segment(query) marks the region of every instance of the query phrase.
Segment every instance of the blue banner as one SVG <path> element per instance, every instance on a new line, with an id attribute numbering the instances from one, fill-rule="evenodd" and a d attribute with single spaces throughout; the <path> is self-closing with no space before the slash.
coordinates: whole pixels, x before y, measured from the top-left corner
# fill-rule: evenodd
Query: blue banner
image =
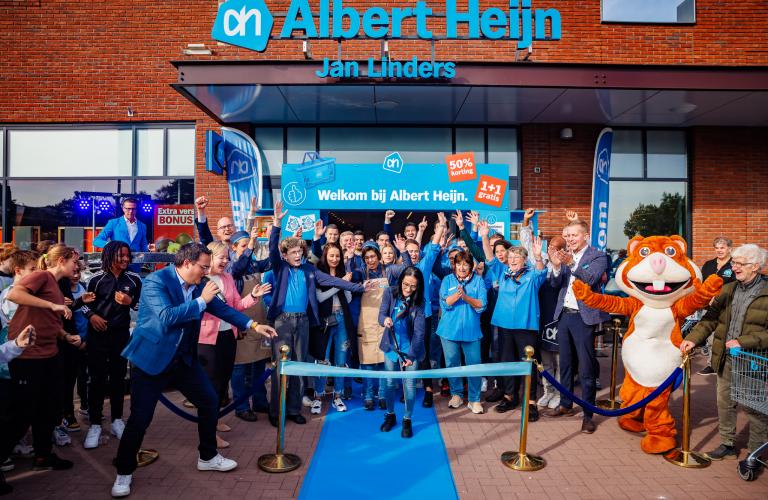
<path id="1" fill-rule="evenodd" d="M 330 159 L 300 164 L 284 164 L 282 171 L 282 201 L 287 209 L 318 210 L 346 209 L 351 210 L 435 210 L 452 211 L 456 209 L 505 212 L 508 221 L 508 166 L 504 164 L 471 164 L 458 175 L 447 164 L 421 164 L 409 163 L 397 152 L 384 157 L 382 164 L 337 164 Z"/>
<path id="2" fill-rule="evenodd" d="M 246 220 L 252 198 L 257 197 L 257 208 L 261 208 L 261 179 L 262 169 L 261 156 L 256 144 L 248 135 L 237 129 L 222 127 L 222 133 L 224 144 L 224 155 L 227 178 L 232 206 L 233 220 L 234 224 L 238 230 L 244 230 L 246 226 Z"/>
<path id="3" fill-rule="evenodd" d="M 592 195 L 591 222 L 590 226 L 591 236 L 591 245 L 603 252 L 606 250 L 607 242 L 609 203 L 610 170 L 611 152 L 613 133 L 612 129 L 604 128 L 598 137 L 594 159 L 594 169 Z"/>

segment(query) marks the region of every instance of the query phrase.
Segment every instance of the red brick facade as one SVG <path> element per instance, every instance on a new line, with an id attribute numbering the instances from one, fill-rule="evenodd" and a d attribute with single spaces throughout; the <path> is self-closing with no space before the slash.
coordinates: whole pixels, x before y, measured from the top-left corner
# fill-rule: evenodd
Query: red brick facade
<path id="1" fill-rule="evenodd" d="M 217 0 L 191 0 L 181 3 L 156 0 L 97 2 L 2 0 L 0 4 L 0 124 L 153 121 L 197 121 L 197 192 L 211 196 L 213 218 L 228 211 L 227 191 L 223 179 L 204 173 L 204 131 L 218 125 L 168 86 L 178 77 L 169 60 L 194 59 L 182 53 L 188 43 L 204 43 L 215 51 L 212 60 L 303 60 L 300 40 L 272 41 L 264 54 L 216 43 L 210 35 L 218 4 Z M 768 65 L 768 3 L 762 0 L 729 1 L 697 0 L 697 24 L 680 26 L 600 24 L 600 1 L 535 0 L 533 8 L 558 8 L 562 17 L 562 41 L 534 42 L 531 62 L 692 65 Z M 768 247 L 768 149 L 765 138 L 767 129 L 692 129 L 692 175 L 694 256 L 699 263 L 708 258 L 711 238 L 720 234 L 732 236 L 736 242 L 752 241 Z M 589 178 L 595 138 L 600 127 L 567 125 L 574 128 L 574 141 L 563 142 L 558 139 L 559 126 L 521 125 L 523 204 L 549 210 L 543 221 L 544 232 L 551 234 L 566 206 L 586 213 L 589 202 Z M 515 61 L 514 42 L 508 41 L 436 41 L 435 48 L 437 60 L 470 61 Z M 343 58 L 367 58 L 380 53 L 380 41 L 354 40 L 343 42 Z M 404 40 L 390 42 L 391 55 L 398 58 L 429 55 L 429 41 Z M 319 41 L 312 44 L 314 58 L 337 57 L 337 42 Z M 377 5 L 412 6 L 413 2 L 377 2 L 350 0 L 344 4 L 356 7 Z M 266 1 L 273 12 L 286 12 L 290 1 Z M 481 1 L 481 7 L 507 7 L 508 1 Z M 427 2 L 437 12 L 442 10 L 443 2 Z M 276 18 L 275 31 L 281 27 L 282 18 Z"/>

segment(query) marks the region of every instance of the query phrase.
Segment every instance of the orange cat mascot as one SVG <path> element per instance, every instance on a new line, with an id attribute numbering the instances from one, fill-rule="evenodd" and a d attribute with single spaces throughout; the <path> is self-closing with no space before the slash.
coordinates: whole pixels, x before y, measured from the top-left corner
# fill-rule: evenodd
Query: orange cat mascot
<path id="1" fill-rule="evenodd" d="M 680 325 L 684 318 L 709 304 L 710 300 L 720 292 L 723 283 L 720 277 L 712 275 L 702 284 L 700 270 L 686 255 L 686 241 L 679 236 L 664 237 L 654 236 L 645 238 L 637 236 L 628 242 L 628 258 L 617 268 L 616 279 L 618 287 L 630 296 L 623 298 L 593 293 L 587 284 L 577 280 L 573 284 L 574 296 L 590 307 L 629 317 L 629 325 L 622 342 L 622 357 L 625 369 L 625 376 L 620 392 L 623 407 L 630 406 L 647 396 L 667 378 L 682 361 L 678 347 L 682 341 Z M 627 431 L 647 433 L 640 443 L 645 453 L 664 453 L 676 446 L 675 422 L 668 408 L 671 387 L 644 408 L 618 418 L 619 426 Z"/>

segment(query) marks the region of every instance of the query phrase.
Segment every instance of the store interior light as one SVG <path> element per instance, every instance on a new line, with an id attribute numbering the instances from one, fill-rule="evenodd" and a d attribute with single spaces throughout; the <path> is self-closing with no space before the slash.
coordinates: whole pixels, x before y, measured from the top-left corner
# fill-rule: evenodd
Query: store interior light
<path id="1" fill-rule="evenodd" d="M 147 214 L 152 213 L 153 209 L 153 204 L 149 201 L 143 201 L 141 204 L 141 209 L 143 213 Z"/>
<path id="2" fill-rule="evenodd" d="M 100 213 L 103 213 L 111 211 L 113 209 L 112 204 L 109 200 L 103 199 L 98 202 L 96 206 Z"/>
<path id="3" fill-rule="evenodd" d="M 89 212 L 92 208 L 92 200 L 89 198 L 79 198 L 75 200 L 75 208 L 79 211 L 84 212 Z"/>

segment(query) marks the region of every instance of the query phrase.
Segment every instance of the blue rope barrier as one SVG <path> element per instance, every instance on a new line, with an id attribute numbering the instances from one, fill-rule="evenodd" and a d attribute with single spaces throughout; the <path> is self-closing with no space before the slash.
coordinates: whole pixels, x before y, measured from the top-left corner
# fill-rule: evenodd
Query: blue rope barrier
<path id="1" fill-rule="evenodd" d="M 609 416 L 609 417 L 626 415 L 642 408 L 656 398 L 668 388 L 677 381 L 682 374 L 682 368 L 677 367 L 663 383 L 647 396 L 633 405 L 615 410 L 608 410 L 597 407 L 579 398 L 568 390 L 549 373 L 545 370 L 541 371 L 542 376 L 548 380 L 556 389 L 577 404 L 588 410 L 603 416 Z M 677 383 L 673 389 L 677 388 Z"/>
<path id="2" fill-rule="evenodd" d="M 469 365 L 457 367 L 414 371 L 373 371 L 332 366 L 323 364 L 291 361 L 281 362 L 281 370 L 283 374 L 291 376 L 330 376 L 372 378 L 387 379 L 391 378 L 404 379 L 477 377 L 498 375 L 499 376 L 524 376 L 532 373 L 532 362 L 510 362 Z"/>
<path id="3" fill-rule="evenodd" d="M 234 401 L 229 405 L 219 411 L 218 417 L 220 418 L 235 410 L 238 405 L 246 401 L 255 394 L 255 389 L 258 385 L 263 384 L 271 374 L 273 370 L 271 368 L 267 368 L 264 373 L 260 376 L 258 380 L 252 383 L 252 389 L 251 393 L 243 395 L 238 399 Z M 199 420 L 197 416 L 190 413 L 186 412 L 177 406 L 165 397 L 162 393 L 159 398 L 159 402 L 163 404 L 170 411 L 180 417 L 191 422 L 197 423 Z"/>

